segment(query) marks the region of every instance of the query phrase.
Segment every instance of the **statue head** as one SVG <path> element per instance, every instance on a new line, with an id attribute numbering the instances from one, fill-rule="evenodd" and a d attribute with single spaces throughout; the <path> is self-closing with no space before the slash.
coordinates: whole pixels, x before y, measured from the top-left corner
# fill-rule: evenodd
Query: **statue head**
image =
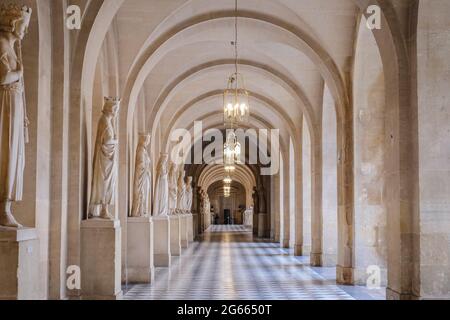
<path id="1" fill-rule="evenodd" d="M 188 176 L 186 182 L 187 185 L 190 186 L 192 185 L 193 177 L 192 176 Z"/>
<path id="2" fill-rule="evenodd" d="M 9 6 L 3 5 L 0 8 L 0 31 L 11 33 L 19 40 L 22 40 L 28 31 L 28 27 L 31 19 L 32 9 L 25 6 L 21 7 L 11 4 Z"/>
<path id="3" fill-rule="evenodd" d="M 120 102 L 121 102 L 120 98 L 112 97 L 106 97 L 105 96 L 104 101 L 103 113 L 107 115 L 117 116 L 120 108 Z"/>
<path id="4" fill-rule="evenodd" d="M 139 135 L 139 145 L 142 145 L 146 147 L 150 144 L 151 138 L 151 136 L 152 135 L 143 133 Z"/>

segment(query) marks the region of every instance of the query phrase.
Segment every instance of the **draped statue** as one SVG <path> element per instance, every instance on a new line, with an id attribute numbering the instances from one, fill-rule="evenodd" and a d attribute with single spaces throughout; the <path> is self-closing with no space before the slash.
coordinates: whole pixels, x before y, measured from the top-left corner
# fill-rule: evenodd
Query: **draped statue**
<path id="1" fill-rule="evenodd" d="M 23 227 L 16 220 L 11 211 L 12 202 L 22 202 L 25 161 L 25 145 L 28 141 L 28 121 L 26 113 L 25 90 L 24 86 L 21 42 L 27 32 L 32 12 L 30 8 L 12 5 L 0 7 L 0 226 L 19 228 Z"/>
<path id="2" fill-rule="evenodd" d="M 169 213 L 169 191 L 168 170 L 167 165 L 168 167 L 168 154 L 162 154 L 159 161 L 157 168 L 157 178 L 155 186 L 154 198 L 153 215 L 157 217 L 167 216 Z"/>
<path id="3" fill-rule="evenodd" d="M 185 176 L 185 171 L 181 168 L 183 168 L 183 165 L 180 169 L 178 179 L 178 184 L 177 205 L 177 213 L 180 214 L 185 213 L 186 207 L 186 185 L 184 180 Z"/>
<path id="4" fill-rule="evenodd" d="M 114 216 L 109 212 L 109 207 L 115 205 L 115 197 L 118 172 L 118 152 L 117 123 L 117 118 L 120 106 L 120 99 L 114 98 L 105 98 L 105 102 L 103 108 L 103 113 L 98 124 L 94 155 L 91 202 L 91 208 L 90 217 L 97 217 L 103 219 L 113 220 Z M 98 208 L 101 208 L 99 216 L 98 213 Z"/>
<path id="5" fill-rule="evenodd" d="M 145 217 L 149 215 L 149 208 L 152 182 L 151 173 L 151 161 L 147 149 L 151 140 L 151 136 L 147 134 L 144 134 L 139 136 L 139 141 L 136 153 L 136 155 L 133 195 L 133 206 L 131 214 L 132 217 Z"/>
<path id="6" fill-rule="evenodd" d="M 186 203 L 185 207 L 186 213 L 190 213 L 192 212 L 193 196 L 193 190 L 192 185 L 193 177 L 189 176 L 188 178 L 187 176 L 186 187 Z"/>
<path id="7" fill-rule="evenodd" d="M 178 186 L 177 187 L 178 180 L 177 182 L 178 176 L 177 165 L 173 162 L 170 163 L 169 174 L 169 204 L 170 214 L 175 214 L 177 209 L 177 196 Z"/>

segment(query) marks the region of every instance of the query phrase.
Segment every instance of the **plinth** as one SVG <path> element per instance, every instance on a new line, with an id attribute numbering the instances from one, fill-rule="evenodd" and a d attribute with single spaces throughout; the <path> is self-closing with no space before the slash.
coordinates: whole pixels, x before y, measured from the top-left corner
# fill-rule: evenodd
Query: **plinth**
<path id="1" fill-rule="evenodd" d="M 114 300 L 122 298 L 121 281 L 121 229 L 119 220 L 90 219 L 82 221 L 81 226 L 81 298 L 87 300 Z"/>

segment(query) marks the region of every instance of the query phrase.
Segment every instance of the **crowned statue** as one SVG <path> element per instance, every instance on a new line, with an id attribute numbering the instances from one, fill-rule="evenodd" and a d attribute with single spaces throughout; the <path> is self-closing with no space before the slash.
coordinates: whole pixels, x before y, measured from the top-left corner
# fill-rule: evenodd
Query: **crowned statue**
<path id="1" fill-rule="evenodd" d="M 11 209 L 11 203 L 22 201 L 25 160 L 25 145 L 28 141 L 28 122 L 26 108 L 24 80 L 24 71 L 21 42 L 27 33 L 32 12 L 31 8 L 12 5 L 7 6 L 3 5 L 0 8 L 0 226 L 16 228 L 22 227 L 13 216 Z"/>
<path id="2" fill-rule="evenodd" d="M 157 168 L 157 178 L 155 186 L 154 199 L 153 216 L 158 217 L 166 217 L 169 213 L 169 192 L 168 169 L 168 154 L 162 154 L 159 161 Z"/>
<path id="3" fill-rule="evenodd" d="M 193 198 L 193 190 L 192 185 L 193 177 L 189 176 L 188 178 L 187 176 L 186 187 L 186 197 L 185 199 L 186 203 L 185 208 L 185 212 L 189 214 L 192 210 Z"/>
<path id="4" fill-rule="evenodd" d="M 133 195 L 133 205 L 131 215 L 131 217 L 145 217 L 149 215 L 150 200 L 152 180 L 151 171 L 151 161 L 147 149 L 150 143 L 151 136 L 147 134 L 140 134 L 136 154 Z"/>
<path id="5" fill-rule="evenodd" d="M 178 174 L 178 181 L 177 204 L 177 208 L 176 212 L 179 214 L 184 214 L 186 209 L 186 202 L 187 204 L 186 197 L 186 191 L 185 176 L 185 172 L 183 169 L 184 166 L 181 166 L 181 167 Z"/>
<path id="6" fill-rule="evenodd" d="M 177 205 L 177 197 L 178 187 L 177 183 L 178 176 L 177 165 L 173 162 L 170 163 L 169 174 L 169 204 L 170 214 L 174 214 L 176 213 Z"/>
<path id="7" fill-rule="evenodd" d="M 109 212 L 109 207 L 114 205 L 118 172 L 118 147 L 119 149 L 117 134 L 117 118 L 120 106 L 120 99 L 114 98 L 105 98 L 102 114 L 98 124 L 94 155 L 92 187 L 91 201 L 90 202 L 91 208 L 90 217 L 113 220 L 114 216 Z M 98 212 L 100 208 L 100 215 Z"/>

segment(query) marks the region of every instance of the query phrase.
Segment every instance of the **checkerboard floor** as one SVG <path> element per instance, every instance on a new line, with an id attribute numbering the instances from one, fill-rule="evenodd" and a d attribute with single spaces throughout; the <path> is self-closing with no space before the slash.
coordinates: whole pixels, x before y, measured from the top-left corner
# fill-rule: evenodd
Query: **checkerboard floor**
<path id="1" fill-rule="evenodd" d="M 382 295 L 374 295 L 366 292 L 365 288 L 337 286 L 332 278 L 328 277 L 325 272 L 317 272 L 308 265 L 309 260 L 305 257 L 293 257 L 288 250 L 282 249 L 276 243 L 254 240 L 250 231 L 242 226 L 212 226 L 203 237 L 202 241 L 193 243 L 183 252 L 181 257 L 173 257 L 171 268 L 156 268 L 155 281 L 152 285 L 141 284 L 125 286 L 125 300 L 330 300 L 383 299 Z"/>

